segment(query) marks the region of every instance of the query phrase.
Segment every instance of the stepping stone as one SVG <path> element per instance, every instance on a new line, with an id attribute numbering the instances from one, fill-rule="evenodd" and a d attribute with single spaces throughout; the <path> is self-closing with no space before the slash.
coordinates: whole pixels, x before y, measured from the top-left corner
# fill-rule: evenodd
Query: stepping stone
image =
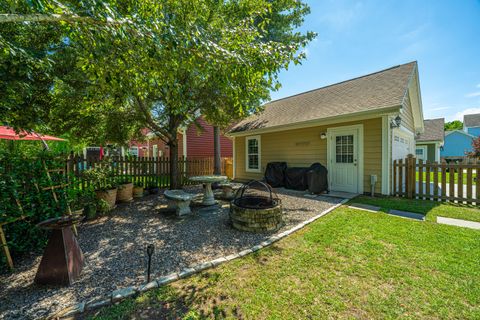
<path id="1" fill-rule="evenodd" d="M 480 222 L 475 222 L 466 220 L 449 218 L 437 216 L 437 223 L 439 223 L 454 226 L 469 228 L 473 229 L 480 230 Z"/>
<path id="2" fill-rule="evenodd" d="M 405 211 L 391 209 L 388 213 L 391 215 L 393 215 L 405 218 L 413 219 L 421 221 L 424 221 L 425 219 L 425 215 L 422 215 L 422 214 Z"/>
<path id="3" fill-rule="evenodd" d="M 356 203 L 352 203 L 354 204 L 349 205 L 350 208 L 362 210 L 372 212 L 376 212 L 380 211 L 381 208 L 380 207 L 366 204 Z"/>
<path id="4" fill-rule="evenodd" d="M 306 193 L 308 194 L 304 194 L 303 196 L 309 198 L 317 198 L 318 195 L 316 194 L 312 194 Z"/>

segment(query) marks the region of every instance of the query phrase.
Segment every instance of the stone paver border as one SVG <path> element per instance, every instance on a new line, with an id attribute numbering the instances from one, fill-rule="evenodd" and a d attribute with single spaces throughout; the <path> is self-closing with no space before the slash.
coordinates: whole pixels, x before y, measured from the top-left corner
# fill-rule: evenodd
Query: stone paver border
<path id="1" fill-rule="evenodd" d="M 96 297 L 87 301 L 80 302 L 66 308 L 47 318 L 48 319 L 55 319 L 73 317 L 83 312 L 97 309 L 118 302 L 125 299 L 168 284 L 177 280 L 188 277 L 192 275 L 217 266 L 224 263 L 247 255 L 269 246 L 287 236 L 297 231 L 341 206 L 350 200 L 344 198 L 341 202 L 323 211 L 319 214 L 299 224 L 294 227 L 279 234 L 271 236 L 266 240 L 257 245 L 234 254 L 220 257 L 210 261 L 198 264 L 192 267 L 186 268 L 177 273 L 175 272 L 157 279 L 145 284 L 137 286 L 131 286 L 112 291 L 108 296 L 104 296 Z"/>

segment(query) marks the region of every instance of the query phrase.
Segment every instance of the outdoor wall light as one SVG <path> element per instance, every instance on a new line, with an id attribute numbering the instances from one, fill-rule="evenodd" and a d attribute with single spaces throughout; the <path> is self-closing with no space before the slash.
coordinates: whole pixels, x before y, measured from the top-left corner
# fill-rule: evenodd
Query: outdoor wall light
<path id="1" fill-rule="evenodd" d="M 326 133 L 321 133 L 320 136 L 321 139 L 326 139 L 327 137 Z"/>
<path id="2" fill-rule="evenodd" d="M 392 120 L 390 124 L 391 128 L 396 128 L 400 127 L 401 123 L 402 120 L 400 116 L 398 115 L 397 117 Z"/>

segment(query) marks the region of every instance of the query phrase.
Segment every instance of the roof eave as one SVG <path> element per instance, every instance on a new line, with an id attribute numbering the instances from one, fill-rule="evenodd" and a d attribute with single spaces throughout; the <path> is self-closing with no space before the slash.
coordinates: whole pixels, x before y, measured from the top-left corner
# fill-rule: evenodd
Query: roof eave
<path id="1" fill-rule="evenodd" d="M 288 124 L 284 124 L 270 127 L 234 132 L 229 132 L 225 135 L 231 137 L 246 136 L 255 134 L 275 132 L 297 129 L 313 127 L 321 125 L 326 125 L 339 122 L 339 121 L 346 122 L 350 121 L 363 120 L 380 117 L 384 115 L 388 115 L 400 111 L 401 105 L 393 106 L 378 108 L 374 110 L 364 111 L 342 115 L 333 116 L 320 119 L 316 119 Z"/>

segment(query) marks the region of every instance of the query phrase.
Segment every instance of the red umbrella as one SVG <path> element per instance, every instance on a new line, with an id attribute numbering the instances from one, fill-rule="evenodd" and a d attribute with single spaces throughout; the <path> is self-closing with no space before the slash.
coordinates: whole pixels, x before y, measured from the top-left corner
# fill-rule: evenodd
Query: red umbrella
<path id="1" fill-rule="evenodd" d="M 0 126 L 0 139 L 15 140 L 28 140 L 51 141 L 65 141 L 65 139 L 60 138 L 52 136 L 38 134 L 34 132 L 30 133 L 24 131 L 18 134 L 15 131 L 15 130 L 9 127 L 5 126 Z"/>

